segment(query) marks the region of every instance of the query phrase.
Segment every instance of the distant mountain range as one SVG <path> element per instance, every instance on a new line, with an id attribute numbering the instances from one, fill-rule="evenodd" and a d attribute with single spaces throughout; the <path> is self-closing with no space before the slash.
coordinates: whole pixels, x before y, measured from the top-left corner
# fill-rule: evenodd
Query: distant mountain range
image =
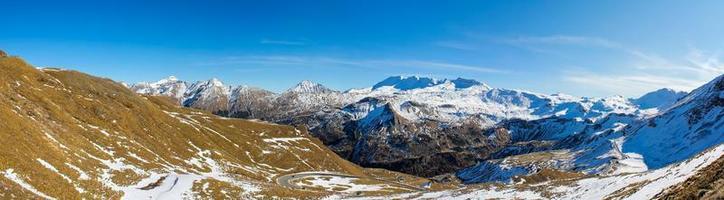
<path id="1" fill-rule="evenodd" d="M 243 118 L 254 118 L 278 123 L 305 127 L 334 151 L 343 157 L 363 166 L 385 168 L 423 176 L 432 176 L 450 173 L 475 165 L 478 161 L 555 148 L 572 147 L 572 137 L 582 137 L 580 132 L 610 129 L 649 119 L 672 106 L 677 100 L 683 98 L 686 93 L 663 89 L 646 94 L 639 98 L 625 98 L 621 96 L 601 98 L 576 97 L 563 94 L 546 95 L 532 92 L 491 87 L 476 80 L 464 79 L 438 79 L 414 76 L 392 76 L 367 88 L 336 91 L 309 81 L 304 81 L 279 94 L 248 86 L 228 87 L 215 79 L 190 83 L 178 80 L 172 77 L 152 83 L 140 83 L 129 86 L 133 90 L 142 94 L 171 96 L 184 106 L 207 110 L 223 116 Z M 550 141 L 531 146 L 531 141 Z M 610 123 L 615 116 L 618 124 Z M 524 142 L 529 144 L 524 147 L 517 146 Z M 570 144 L 560 144 L 563 140 Z"/>
<path id="2" fill-rule="evenodd" d="M 130 85 L 131 89 L 141 94 L 168 96 L 175 98 L 184 106 L 198 108 L 220 113 L 236 113 L 243 116 L 236 108 L 235 102 L 242 103 L 234 98 L 263 97 L 269 102 L 297 100 L 297 110 L 304 112 L 306 106 L 339 107 L 355 103 L 367 98 L 375 98 L 394 99 L 401 104 L 408 102 L 427 103 L 426 107 L 442 112 L 443 116 L 431 117 L 446 122 L 457 122 L 464 118 L 477 114 L 485 115 L 492 122 L 515 118 L 524 119 L 535 119 L 553 116 L 562 116 L 568 118 L 579 118 L 583 119 L 596 118 L 608 113 L 651 114 L 657 112 L 650 109 L 663 110 L 687 93 L 667 89 L 662 89 L 646 94 L 639 98 L 626 99 L 620 96 L 601 98 L 575 97 L 563 94 L 545 95 L 526 91 L 497 88 L 492 88 L 485 84 L 474 80 L 458 78 L 453 80 L 411 76 L 398 76 L 390 77 L 368 88 L 352 89 L 341 92 L 330 89 L 320 84 L 309 81 L 303 81 L 291 88 L 279 94 L 259 88 L 246 86 L 227 86 L 217 79 L 213 79 L 191 83 L 179 80 L 175 76 L 150 83 L 143 82 Z M 417 114 L 398 109 L 410 119 L 420 118 Z M 444 108 L 454 106 L 459 113 L 444 112 Z M 238 116 L 256 118 L 262 117 Z"/>
<path id="3" fill-rule="evenodd" d="M 339 92 L 307 80 L 280 94 L 248 86 L 230 87 L 215 79 L 190 84 L 172 77 L 158 82 L 126 85 L 74 71 L 54 68 L 34 68 L 18 57 L 0 54 L 0 196 L 4 199 L 366 199 L 721 199 L 724 176 L 724 74 L 686 94 L 669 90 L 659 90 L 636 99 L 620 97 L 584 98 L 558 94 L 546 95 L 523 91 L 493 88 L 477 81 L 461 79 L 441 80 L 419 77 L 392 77 L 372 87 Z M 349 161 L 365 166 L 392 169 L 364 168 Z"/>

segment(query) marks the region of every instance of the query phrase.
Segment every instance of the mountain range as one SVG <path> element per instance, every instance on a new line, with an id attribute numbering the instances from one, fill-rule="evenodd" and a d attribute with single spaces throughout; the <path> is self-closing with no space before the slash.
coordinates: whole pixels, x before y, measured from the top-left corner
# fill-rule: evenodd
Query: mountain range
<path id="1" fill-rule="evenodd" d="M 230 87 L 215 79 L 190 84 L 172 77 L 158 82 L 127 85 L 75 71 L 55 68 L 35 68 L 20 58 L 0 53 L 0 195 L 4 199 L 486 199 L 722 199 L 724 149 L 724 74 L 687 93 L 663 89 L 632 99 L 622 97 L 590 98 L 557 94 L 547 95 L 518 90 L 494 88 L 475 80 L 393 76 L 368 88 L 336 91 L 306 80 L 281 94 L 246 86 Z"/>
<path id="2" fill-rule="evenodd" d="M 304 126 L 316 137 L 341 156 L 365 167 L 379 167 L 429 177 L 454 172 L 473 165 L 478 161 L 511 154 L 564 146 L 551 141 L 563 140 L 589 126 L 605 126 L 610 129 L 613 125 L 603 123 L 613 116 L 619 116 L 629 122 L 644 120 L 666 109 L 687 93 L 663 89 L 646 94 L 639 98 L 630 99 L 619 96 L 600 98 L 576 97 L 563 94 L 546 95 L 527 91 L 498 88 L 493 88 L 479 81 L 461 78 L 453 79 L 438 79 L 414 76 L 394 76 L 385 79 L 368 88 L 352 89 L 342 92 L 329 89 L 320 84 L 304 81 L 279 94 L 257 88 L 246 86 L 232 87 L 224 85 L 216 79 L 191 83 L 180 81 L 172 77 L 152 83 L 140 83 L 132 85 L 131 89 L 142 94 L 170 96 L 176 98 L 182 106 L 203 109 L 226 117 L 252 118 L 297 126 Z M 547 141 L 535 143 L 535 147 L 518 148 L 515 144 L 532 141 Z"/>

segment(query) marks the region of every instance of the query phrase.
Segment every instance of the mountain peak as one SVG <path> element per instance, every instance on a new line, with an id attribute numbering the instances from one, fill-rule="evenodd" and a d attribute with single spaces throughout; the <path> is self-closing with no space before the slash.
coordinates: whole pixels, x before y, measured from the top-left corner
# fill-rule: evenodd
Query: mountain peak
<path id="1" fill-rule="evenodd" d="M 390 86 L 402 90 L 408 90 L 424 88 L 433 86 L 443 84 L 447 82 L 451 82 L 458 89 L 467 88 L 478 85 L 483 85 L 487 87 L 487 85 L 472 79 L 467 79 L 459 78 L 451 80 L 445 79 L 440 80 L 434 78 L 415 76 L 391 76 L 376 84 L 372 88 L 373 90 L 379 88 L 386 86 Z"/>
<path id="2" fill-rule="evenodd" d="M 311 86 L 318 85 L 318 84 L 309 80 L 305 80 L 301 81 L 299 84 L 298 82 L 298 86 Z"/>
<path id="3" fill-rule="evenodd" d="M 673 104 L 678 100 L 683 97 L 687 94 L 686 92 L 676 91 L 672 89 L 668 88 L 663 88 L 658 90 L 647 93 L 636 99 L 632 99 L 633 103 L 639 106 L 640 109 L 644 109 L 655 108 L 662 110 L 667 108 Z"/>
<path id="4" fill-rule="evenodd" d="M 398 89 L 403 90 L 409 90 L 423 88 L 432 86 L 440 84 L 441 82 L 435 79 L 426 77 L 412 76 L 393 76 L 387 78 L 380 82 L 376 84 L 372 87 L 373 90 L 382 87 L 387 86 L 391 86 Z"/>
<path id="5" fill-rule="evenodd" d="M 223 82 L 216 78 L 214 78 L 204 81 L 198 81 L 190 86 L 188 91 L 185 92 L 188 93 L 192 93 L 205 92 L 209 91 L 218 90 L 222 92 L 222 94 L 226 95 L 230 91 L 229 87 L 224 86 Z"/>
<path id="6" fill-rule="evenodd" d="M 170 76 L 152 83 L 145 82 L 141 82 L 134 84 L 130 85 L 131 89 L 138 93 L 144 94 L 157 95 L 168 96 L 173 97 L 177 99 L 181 99 L 184 93 L 188 86 L 186 82 L 180 81 L 174 76 Z"/>
<path id="7" fill-rule="evenodd" d="M 332 90 L 327 88 L 324 86 L 318 83 L 313 82 L 308 80 L 303 80 L 296 85 L 292 88 L 287 91 L 301 93 L 312 93 L 327 92 L 331 92 Z"/>
<path id="8" fill-rule="evenodd" d="M 179 80 L 174 76 L 169 76 L 169 77 L 162 79 L 156 82 L 156 84 L 160 84 L 169 83 L 178 82 Z"/>
<path id="9" fill-rule="evenodd" d="M 220 86 L 218 87 L 224 86 L 223 81 L 222 83 L 219 79 L 215 78 L 213 78 L 209 80 L 206 82 L 210 85 L 215 86 Z"/>
<path id="10" fill-rule="evenodd" d="M 487 85 L 476 80 L 472 79 L 466 79 L 458 77 L 457 79 L 456 79 L 450 81 L 456 86 L 454 87 L 459 89 L 466 88 L 467 88 L 480 85 L 485 87 L 486 88 L 490 89 L 491 88 Z"/>

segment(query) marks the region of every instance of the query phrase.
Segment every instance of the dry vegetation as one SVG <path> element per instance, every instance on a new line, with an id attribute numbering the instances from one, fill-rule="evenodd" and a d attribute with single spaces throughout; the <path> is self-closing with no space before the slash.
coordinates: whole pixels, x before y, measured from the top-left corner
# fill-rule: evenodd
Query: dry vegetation
<path id="1" fill-rule="evenodd" d="M 677 199 L 718 199 L 716 200 L 724 199 L 724 157 L 720 157 L 718 160 L 703 169 L 696 174 L 685 181 L 672 187 L 657 195 L 655 198 L 660 199 Z"/>
<path id="2" fill-rule="evenodd" d="M 173 100 L 161 97 L 139 96 L 116 82 L 73 71 L 50 69 L 38 70 L 17 57 L 0 57 L 0 174 L 0 199 L 39 199 L 44 195 L 60 199 L 120 199 L 125 194 L 117 188 L 133 187 L 140 190 L 152 190 L 171 178 L 160 179 L 175 174 L 196 175 L 189 196 L 200 199 L 283 199 L 287 198 L 312 199 L 328 196 L 337 193 L 321 188 L 292 189 L 280 186 L 274 181 L 276 177 L 287 174 L 312 171 L 324 171 L 361 177 L 354 183 L 363 184 L 398 183 L 418 187 L 431 180 L 380 169 L 364 169 L 341 158 L 329 150 L 317 139 L 309 135 L 305 129 L 260 122 L 218 117 L 207 112 L 180 107 Z M 718 161 L 684 183 L 669 189 L 658 197 L 663 199 L 722 198 L 724 159 Z M 534 174 L 516 178 L 515 182 L 523 183 L 511 186 L 534 190 L 548 198 L 556 196 L 546 191 L 557 185 L 570 185 L 574 181 L 585 177 L 581 174 L 543 169 Z M 548 151 L 505 158 L 507 164 L 526 165 L 553 160 L 566 160 L 571 153 L 563 151 Z M 492 183 L 459 187 L 456 182 L 436 183 L 431 184 L 429 191 L 451 190 L 462 193 L 485 188 L 504 188 L 503 185 Z M 381 192 L 367 192 L 341 195 L 386 195 L 410 190 L 388 190 Z M 636 189 L 635 184 L 615 194 L 625 196 Z M 419 193 L 406 197 L 417 197 Z"/>
<path id="3" fill-rule="evenodd" d="M 38 70 L 16 57 L 0 57 L 0 170 L 6 173 L 0 178 L 0 196 L 27 199 L 37 195 L 7 177 L 10 170 L 17 178 L 42 194 L 60 199 L 119 199 L 124 193 L 114 189 L 109 183 L 121 187 L 131 186 L 155 174 L 195 174 L 203 177 L 193 183 L 193 196 L 201 198 L 258 198 L 287 197 L 308 198 L 321 197 L 331 194 L 309 191 L 301 191 L 280 187 L 274 183 L 274 178 L 283 174 L 308 171 L 330 171 L 375 179 L 395 180 L 402 175 L 408 183 L 419 184 L 427 180 L 382 170 L 366 170 L 338 157 L 305 131 L 288 126 L 217 117 L 209 113 L 180 107 L 166 98 L 140 96 L 111 80 L 99 78 L 73 71 L 53 69 Z M 244 191 L 247 183 L 261 189 L 256 192 Z M 217 175 L 228 179 L 218 180 Z"/>

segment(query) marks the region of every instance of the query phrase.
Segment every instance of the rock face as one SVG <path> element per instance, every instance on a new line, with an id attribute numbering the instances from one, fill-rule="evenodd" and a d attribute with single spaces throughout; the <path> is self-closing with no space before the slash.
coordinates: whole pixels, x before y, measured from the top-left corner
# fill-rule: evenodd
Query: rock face
<path id="1" fill-rule="evenodd" d="M 7 53 L 1 50 L 0 51 L 0 57 L 7 57 L 8 56 Z"/>
<path id="2" fill-rule="evenodd" d="M 224 90 L 211 87 L 189 87 L 180 98 L 185 106 L 208 110 L 224 116 L 261 119 L 277 123 L 306 127 L 316 137 L 341 156 L 363 166 L 380 167 L 425 176 L 430 176 L 453 172 L 473 165 L 479 160 L 544 150 L 563 145 L 554 141 L 568 140 L 567 144 L 581 142 L 567 137 L 585 130 L 591 133 L 616 127 L 611 123 L 603 124 L 611 114 L 620 114 L 629 121 L 650 116 L 651 112 L 642 112 L 632 100 L 619 96 L 604 98 L 580 98 L 561 94 L 545 95 L 524 91 L 494 88 L 474 80 L 464 79 L 441 79 L 395 76 L 386 79 L 369 88 L 348 90 L 344 92 L 334 91 L 314 82 L 304 81 L 279 94 L 247 86 L 218 88 L 228 88 L 231 92 L 214 92 Z M 154 90 L 144 89 L 136 92 L 147 94 Z M 498 127 L 511 131 L 496 131 Z"/>

